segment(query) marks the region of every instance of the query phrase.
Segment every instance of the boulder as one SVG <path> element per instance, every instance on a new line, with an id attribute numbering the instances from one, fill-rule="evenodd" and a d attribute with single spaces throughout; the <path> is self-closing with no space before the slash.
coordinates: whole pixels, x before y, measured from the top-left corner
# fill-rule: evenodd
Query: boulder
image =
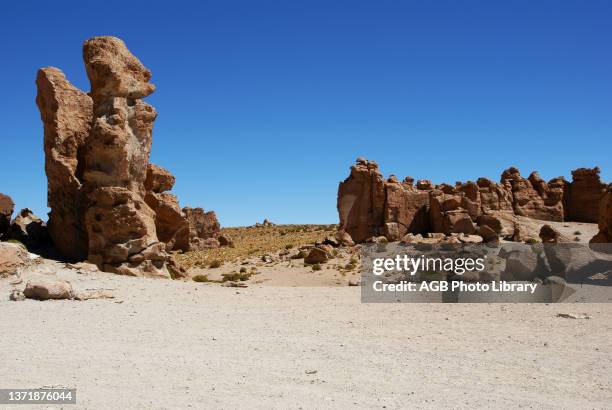
<path id="1" fill-rule="evenodd" d="M 561 236 L 559 232 L 551 226 L 547 224 L 546 224 L 541 227 L 541 229 L 539 235 L 541 239 L 542 243 L 558 243 Z"/>
<path id="2" fill-rule="evenodd" d="M 530 281 L 538 276 L 538 255 L 528 247 L 524 247 L 519 250 L 516 250 L 509 253 L 506 258 L 506 265 L 502 280 L 509 280 Z"/>
<path id="3" fill-rule="evenodd" d="M 12 200 L 9 196 L 0 193 L 0 240 L 7 235 L 9 230 L 11 219 L 14 209 L 14 204 Z"/>
<path id="4" fill-rule="evenodd" d="M 233 246 L 234 244 L 233 240 L 227 235 L 219 235 L 217 239 L 218 239 L 220 245 L 223 246 Z"/>
<path id="5" fill-rule="evenodd" d="M 40 300 L 63 299 L 72 299 L 74 296 L 74 292 L 70 283 L 65 281 L 46 279 L 33 279 L 28 281 L 23 292 L 26 298 Z"/>
<path id="6" fill-rule="evenodd" d="M 12 243 L 0 242 L 0 278 L 2 278 L 17 274 L 21 270 L 29 265 L 30 261 L 27 250 L 21 245 Z"/>
<path id="7" fill-rule="evenodd" d="M 355 243 L 351 237 L 347 232 L 343 230 L 339 230 L 334 236 L 334 237 L 339 245 L 340 246 L 348 246 L 346 247 L 354 246 Z"/>
<path id="8" fill-rule="evenodd" d="M 47 202 L 50 209 L 48 224 L 49 235 L 58 251 L 69 259 L 82 260 L 86 258 L 88 253 L 87 229 L 84 225 L 84 215 L 87 207 L 86 198 L 82 190 L 83 180 L 83 159 L 86 142 L 89 137 L 93 115 L 93 102 L 90 96 L 72 85 L 65 77 L 62 71 L 53 67 L 39 69 L 36 80 L 37 90 L 36 102 L 39 109 L 44 131 L 45 170 L 48 182 Z"/>
<path id="9" fill-rule="evenodd" d="M 306 257 L 305 256 L 304 262 L 308 264 L 312 264 L 323 263 L 327 262 L 330 258 L 329 252 L 325 249 L 318 246 L 311 249 Z"/>

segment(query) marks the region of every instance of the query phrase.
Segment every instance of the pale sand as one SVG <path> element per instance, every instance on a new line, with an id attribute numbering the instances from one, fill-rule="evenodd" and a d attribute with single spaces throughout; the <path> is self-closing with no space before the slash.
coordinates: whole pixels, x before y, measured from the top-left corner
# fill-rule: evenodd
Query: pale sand
<path id="1" fill-rule="evenodd" d="M 361 304 L 359 287 L 277 287 L 250 284 L 247 289 L 227 288 L 214 284 L 131 278 L 96 272 L 80 274 L 49 262 L 34 269 L 68 279 L 79 289 L 111 289 L 117 299 L 79 301 L 9 302 L 10 279 L 0 280 L 0 388 L 29 388 L 52 386 L 77 387 L 78 405 L 64 408 L 125 409 L 150 408 L 610 408 L 612 402 L 612 305 L 602 304 L 511 305 Z M 556 317 L 557 313 L 587 313 L 592 319 L 567 319 Z"/>

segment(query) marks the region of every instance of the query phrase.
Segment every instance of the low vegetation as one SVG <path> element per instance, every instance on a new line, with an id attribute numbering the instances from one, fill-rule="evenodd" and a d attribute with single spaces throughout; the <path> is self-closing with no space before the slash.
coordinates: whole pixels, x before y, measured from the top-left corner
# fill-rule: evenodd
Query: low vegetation
<path id="1" fill-rule="evenodd" d="M 234 247 L 224 247 L 184 253 L 179 253 L 175 256 L 183 266 L 188 269 L 194 267 L 220 267 L 223 263 L 236 261 L 251 257 L 256 257 L 298 247 L 305 244 L 310 244 L 322 240 L 328 236 L 333 235 L 338 225 L 329 225 L 282 225 L 241 227 L 225 228 L 221 229 L 221 234 L 228 236 L 233 240 Z"/>

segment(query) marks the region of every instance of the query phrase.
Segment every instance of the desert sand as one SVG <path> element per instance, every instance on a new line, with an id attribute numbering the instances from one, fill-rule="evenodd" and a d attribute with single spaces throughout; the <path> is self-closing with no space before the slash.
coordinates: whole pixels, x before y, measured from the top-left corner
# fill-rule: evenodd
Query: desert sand
<path id="1" fill-rule="evenodd" d="M 0 307 L 4 320 L 0 321 L 0 353 L 3 386 L 21 388 L 60 386 L 77 388 L 77 408 L 364 408 L 609 408 L 612 401 L 612 338 L 612 310 L 608 304 L 477 304 L 361 304 L 359 287 L 339 286 L 277 286 L 249 281 L 249 288 L 230 288 L 211 283 L 134 278 L 87 270 L 87 266 L 74 269 L 57 262 L 46 261 L 22 273 L 21 280 L 49 276 L 69 280 L 76 290 L 101 290 L 115 297 L 111 299 L 12 302 L 6 298 L 12 288 L 22 286 L 15 277 L 0 280 Z M 562 312 L 589 319 L 558 318 Z"/>

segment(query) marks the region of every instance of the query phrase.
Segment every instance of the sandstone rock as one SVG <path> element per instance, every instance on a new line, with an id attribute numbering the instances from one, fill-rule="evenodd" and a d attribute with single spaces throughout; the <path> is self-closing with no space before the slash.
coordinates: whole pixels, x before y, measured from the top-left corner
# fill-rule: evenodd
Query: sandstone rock
<path id="1" fill-rule="evenodd" d="M 21 270 L 29 265 L 30 261 L 27 250 L 21 245 L 10 243 L 0 242 L 0 278 L 2 278 L 17 274 Z"/>
<path id="2" fill-rule="evenodd" d="M 11 293 L 9 295 L 9 300 L 12 301 L 22 301 L 26 299 L 26 298 L 22 291 L 21 291 L 17 289 L 12 289 Z"/>
<path id="3" fill-rule="evenodd" d="M 39 300 L 62 299 L 72 299 L 74 296 L 74 292 L 70 283 L 65 281 L 46 279 L 32 279 L 26 283 L 26 286 L 23 292 L 26 298 Z"/>
<path id="4" fill-rule="evenodd" d="M 498 241 L 499 239 L 498 233 L 493 230 L 492 228 L 487 225 L 481 225 L 483 226 L 479 226 L 477 231 L 479 236 L 483 237 L 482 238 L 485 242 L 489 242 Z"/>
<path id="5" fill-rule="evenodd" d="M 155 226 L 158 239 L 166 244 L 166 251 L 179 250 L 186 251 L 190 250 L 190 232 L 189 221 L 179 205 L 178 200 L 175 196 L 167 192 L 157 193 L 150 191 L 145 195 L 145 201 L 155 214 Z"/>
<path id="6" fill-rule="evenodd" d="M 234 244 L 233 240 L 228 236 L 226 235 L 219 235 L 218 240 L 220 245 L 223 246 L 233 246 Z"/>
<path id="7" fill-rule="evenodd" d="M 429 227 L 429 219 L 427 213 L 427 207 L 429 203 L 429 196 L 428 191 L 414 189 L 409 186 L 396 182 L 388 182 L 384 184 L 384 189 L 386 200 L 384 204 L 383 227 L 383 232 L 391 242 L 398 240 L 407 233 L 419 233 L 426 232 Z"/>
<path id="8" fill-rule="evenodd" d="M 153 108 L 141 100 L 156 89 L 149 81 L 152 74 L 129 52 L 122 40 L 112 37 L 94 37 L 83 44 L 83 57 L 92 92 L 86 94 L 71 85 L 60 70 L 46 67 L 38 72 L 37 82 L 38 90 L 37 101 L 45 129 L 46 170 L 49 183 L 50 231 L 58 250 L 71 259 L 82 260 L 86 257 L 104 270 L 129 275 L 171 277 L 168 266 L 172 263 L 166 249 L 191 249 L 192 245 L 203 246 L 218 246 L 214 231 L 219 227 L 213 212 L 204 215 L 204 227 L 198 217 L 191 219 L 179 208 L 176 197 L 166 193 L 174 185 L 174 177 L 164 169 L 149 163 L 153 123 L 157 115 Z"/>
<path id="9" fill-rule="evenodd" d="M 146 178 L 144 184 L 146 190 L 155 193 L 162 193 L 171 190 L 175 183 L 175 177 L 166 169 L 161 167 L 154 164 L 148 164 L 147 169 Z"/>
<path id="10" fill-rule="evenodd" d="M 39 69 L 36 80 L 37 88 L 36 102 L 39 109 L 44 128 L 45 171 L 48 181 L 48 205 L 51 210 L 49 214 L 48 227 L 49 234 L 56 248 L 68 259 L 83 259 L 87 257 L 87 232 L 84 226 L 84 215 L 87 204 L 82 191 L 83 160 L 85 143 L 89 136 L 93 114 L 93 103 L 90 96 L 73 86 L 65 77 L 61 70 L 51 67 Z"/>
<path id="11" fill-rule="evenodd" d="M 505 279 L 511 278 L 514 280 L 525 280 L 529 281 L 535 278 L 538 272 L 538 255 L 528 248 L 524 248 L 524 249 L 511 252 L 506 259 L 506 265 L 504 273 Z"/>
<path id="12" fill-rule="evenodd" d="M 463 243 L 482 243 L 484 238 L 478 235 L 462 235 L 458 237 L 459 241 Z"/>
<path id="13" fill-rule="evenodd" d="M 542 243 L 558 243 L 561 235 L 558 231 L 551 226 L 547 224 L 546 224 L 544 225 L 543 225 L 540 231 L 539 236 L 541 239 Z"/>
<path id="14" fill-rule="evenodd" d="M 336 240 L 340 246 L 354 246 L 354 242 L 350 235 L 345 231 L 343 230 L 338 230 L 340 231 L 336 232 L 335 237 Z"/>
<path id="15" fill-rule="evenodd" d="M 95 37 L 86 41 L 83 47 L 83 58 L 85 62 L 86 70 L 91 83 L 91 92 L 93 100 L 110 98 L 141 99 L 154 92 L 155 86 L 149 82 L 152 73 L 134 56 L 130 53 L 123 41 L 115 37 L 105 36 L 103 37 Z"/>
<path id="16" fill-rule="evenodd" d="M 0 193 L 0 240 L 8 233 L 10 225 L 11 219 L 14 209 L 14 204 L 12 200 L 9 196 Z"/>
<path id="17" fill-rule="evenodd" d="M 214 211 L 205 212 L 202 208 L 194 208 L 186 207 L 182 210 L 187 219 L 189 226 L 189 234 L 190 250 L 202 249 L 202 246 L 211 247 L 216 241 L 217 245 L 216 247 L 220 246 L 219 241 L 216 239 L 219 234 L 220 226 Z"/>
<path id="18" fill-rule="evenodd" d="M 44 221 L 32 213 L 31 209 L 25 208 L 20 211 L 12 222 L 10 228 L 9 237 L 22 243 L 31 251 L 37 251 L 49 246 L 50 242 L 47 227 Z"/>
<path id="19" fill-rule="evenodd" d="M 599 208 L 599 218 L 598 222 L 599 232 L 589 242 L 597 247 L 596 244 L 609 244 L 599 246 L 598 248 L 604 251 L 610 252 L 610 248 L 612 248 L 612 237 L 612 183 L 607 188 L 606 192 L 600 201 Z"/>
<path id="20" fill-rule="evenodd" d="M 320 247 L 313 247 L 310 251 L 306 257 L 305 256 L 304 262 L 308 264 L 325 263 L 330 259 L 330 255 L 327 250 Z"/>
<path id="21" fill-rule="evenodd" d="M 598 204 L 606 192 L 606 185 L 601 182 L 599 175 L 600 171 L 598 167 L 590 169 L 588 168 L 580 168 L 572 171 L 572 182 L 569 189 L 567 201 L 568 213 L 568 220 L 582 222 L 587 222 L 598 223 L 599 211 L 598 207 L 592 204 Z"/>
<path id="22" fill-rule="evenodd" d="M 352 166 L 350 176 L 339 185 L 337 206 L 340 219 L 340 227 L 348 233 L 357 243 L 364 242 L 367 238 L 382 234 L 382 228 L 385 202 L 386 198 L 383 179 L 375 161 L 360 160 L 356 165 Z"/>
<path id="23" fill-rule="evenodd" d="M 477 181 L 480 197 L 481 209 L 484 214 L 490 211 L 513 211 L 512 200 L 512 191 L 505 186 L 494 182 L 485 178 L 479 178 Z"/>
<path id="24" fill-rule="evenodd" d="M 511 187 L 513 198 L 513 209 L 516 214 L 536 219 L 555 221 L 564 221 L 564 213 L 562 197 L 563 187 L 559 188 L 558 182 L 563 180 L 561 178 L 555 179 L 551 187 L 538 176 L 537 172 L 533 172 L 528 179 L 523 178 L 517 168 L 512 167 L 502 172 L 501 183 Z"/>

